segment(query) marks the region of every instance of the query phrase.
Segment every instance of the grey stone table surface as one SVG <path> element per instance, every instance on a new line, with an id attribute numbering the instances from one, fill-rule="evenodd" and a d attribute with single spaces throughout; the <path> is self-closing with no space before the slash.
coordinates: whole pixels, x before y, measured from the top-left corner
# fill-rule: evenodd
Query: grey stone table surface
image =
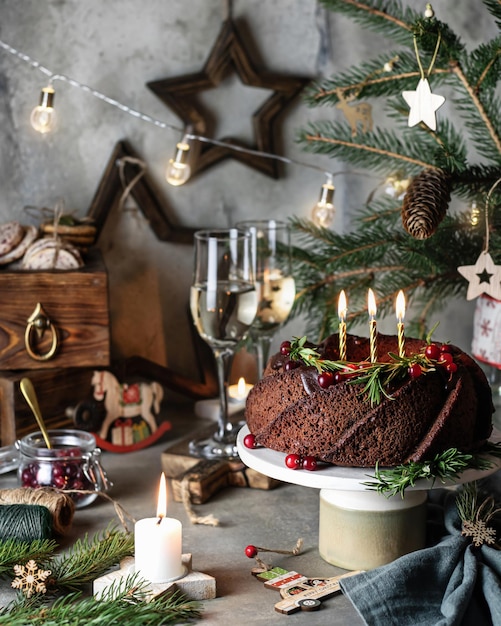
<path id="1" fill-rule="evenodd" d="M 329 624 L 357 626 L 363 622 L 349 600 L 341 594 L 326 600 L 319 611 L 289 615 L 280 614 L 274 610 L 274 604 L 280 599 L 278 593 L 267 589 L 250 573 L 255 561 L 246 557 L 243 551 L 248 544 L 279 549 L 292 549 L 300 537 L 304 542 L 302 553 L 297 556 L 264 553 L 259 555 L 266 562 L 315 577 L 329 577 L 345 572 L 320 558 L 318 548 L 319 490 L 284 484 L 270 491 L 233 487 L 224 488 L 204 504 L 194 507 L 199 515 L 213 514 L 221 524 L 216 527 L 191 524 L 182 503 L 174 502 L 170 484 L 168 496 L 168 516 L 178 518 L 183 524 L 183 552 L 193 554 L 193 569 L 210 575 L 216 578 L 217 598 L 203 602 L 203 618 L 199 623 L 213 626 L 281 624 L 291 626 L 302 624 L 313 626 Z M 208 422 L 194 417 L 192 413 L 184 409 L 180 412 L 168 412 L 172 428 L 159 443 L 146 449 L 125 454 L 103 453 L 102 463 L 114 485 L 109 495 L 121 504 L 134 519 L 155 516 L 158 483 L 162 469 L 161 462 L 162 452 L 188 433 L 207 426 Z M 104 530 L 112 522 L 119 524 L 113 505 L 104 499 L 100 499 L 86 508 L 77 510 L 69 534 L 63 538 L 62 545 L 71 545 L 75 539 Z M 17 485 L 15 472 L 0 475 L 0 488 L 9 488 Z M 4 581 L 0 590 L 0 603 L 5 604 L 13 595 Z"/>

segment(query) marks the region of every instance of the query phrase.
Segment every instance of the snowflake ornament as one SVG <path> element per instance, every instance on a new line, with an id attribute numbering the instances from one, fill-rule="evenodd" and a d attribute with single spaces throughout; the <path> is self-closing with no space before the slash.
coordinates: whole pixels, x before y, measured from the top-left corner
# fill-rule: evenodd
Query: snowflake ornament
<path id="1" fill-rule="evenodd" d="M 462 526 L 462 536 L 471 537 L 474 545 L 478 547 L 484 544 L 494 544 L 496 540 L 496 529 L 487 526 L 485 521 L 480 519 L 475 521 L 464 520 Z"/>
<path id="2" fill-rule="evenodd" d="M 37 564 L 34 560 L 30 560 L 24 565 L 15 565 L 14 570 L 16 577 L 11 583 L 12 588 L 20 589 L 28 599 L 35 593 L 46 593 L 47 589 L 45 583 L 46 579 L 50 576 L 51 571 L 38 568 Z"/>

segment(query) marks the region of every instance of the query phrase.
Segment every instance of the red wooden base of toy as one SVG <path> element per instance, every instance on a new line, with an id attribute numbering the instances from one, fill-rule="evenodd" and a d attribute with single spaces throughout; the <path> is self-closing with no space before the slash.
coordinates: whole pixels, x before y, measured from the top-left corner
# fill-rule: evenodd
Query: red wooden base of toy
<path id="1" fill-rule="evenodd" d="M 143 449 L 155 443 L 168 431 L 173 427 L 169 421 L 162 421 L 155 432 L 144 439 L 135 443 L 127 445 L 120 445 L 114 444 L 107 440 L 101 438 L 97 433 L 93 433 L 96 440 L 96 444 L 103 450 L 119 453 L 124 453 L 131 452 Z"/>

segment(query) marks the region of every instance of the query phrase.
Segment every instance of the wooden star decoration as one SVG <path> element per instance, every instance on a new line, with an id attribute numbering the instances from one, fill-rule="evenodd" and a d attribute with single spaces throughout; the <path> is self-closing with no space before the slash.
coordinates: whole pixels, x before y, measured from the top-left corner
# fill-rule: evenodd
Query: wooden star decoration
<path id="1" fill-rule="evenodd" d="M 130 193 L 147 220 L 158 239 L 162 241 L 171 241 L 177 243 L 192 244 L 194 229 L 174 225 L 167 216 L 167 209 L 149 176 L 146 172 L 131 188 Z M 97 239 L 112 208 L 117 205 L 124 190 L 123 183 L 120 178 L 118 164 L 123 157 L 131 157 L 138 159 L 137 155 L 125 141 L 120 141 L 116 145 L 109 159 L 102 177 L 90 206 L 87 216 L 94 221 L 97 231 L 96 239 Z M 127 164 L 124 169 L 124 174 L 127 185 L 133 180 L 137 173 L 137 168 L 132 164 Z"/>
<path id="2" fill-rule="evenodd" d="M 413 127 L 421 121 L 434 131 L 436 130 L 436 117 L 435 112 L 445 103 L 445 97 L 438 95 L 432 93 L 427 79 L 423 78 L 419 82 L 415 91 L 405 91 L 401 94 L 410 108 L 408 122 L 408 126 Z"/>
<path id="3" fill-rule="evenodd" d="M 147 85 L 185 124 L 189 132 L 207 137 L 209 130 L 209 124 L 196 100 L 196 93 L 216 87 L 227 77 L 231 70 L 235 71 L 242 83 L 249 86 L 274 91 L 252 116 L 255 143 L 250 147 L 232 136 L 218 140 L 225 143 L 234 145 L 236 149 L 204 142 L 198 146 L 198 152 L 194 157 L 192 168 L 192 176 L 228 158 L 232 158 L 273 178 L 279 178 L 280 173 L 278 160 L 257 154 L 239 151 L 238 147 L 275 155 L 275 143 L 278 118 L 285 108 L 310 80 L 303 77 L 285 76 L 268 72 L 259 72 L 255 69 L 232 21 L 226 19 L 202 70 L 197 73 L 150 82 Z"/>
<path id="4" fill-rule="evenodd" d="M 469 284 L 466 298 L 469 300 L 473 299 L 484 293 L 497 300 L 501 300 L 501 266 L 496 266 L 489 253 L 483 250 L 475 265 L 458 267 L 458 272 L 469 281 Z"/>

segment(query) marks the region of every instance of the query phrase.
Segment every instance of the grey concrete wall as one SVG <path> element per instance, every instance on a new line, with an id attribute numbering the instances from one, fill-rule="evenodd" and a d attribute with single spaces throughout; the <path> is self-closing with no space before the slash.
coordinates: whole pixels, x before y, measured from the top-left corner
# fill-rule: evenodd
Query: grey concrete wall
<path id="1" fill-rule="evenodd" d="M 295 166 L 285 166 L 282 179 L 275 181 L 230 159 L 177 189 L 164 182 L 164 169 L 179 137 L 174 131 L 157 129 L 65 83 L 55 83 L 58 131 L 46 137 L 35 133 L 29 125 L 29 115 L 47 81 L 42 73 L 0 50 L 0 222 L 12 219 L 29 221 L 23 210 L 26 205 L 52 207 L 62 198 L 68 211 L 85 216 L 115 142 L 125 138 L 145 160 L 175 223 L 190 227 L 215 226 L 224 227 L 242 218 L 308 216 L 324 181 L 321 173 Z M 218 34 L 227 9 L 223 0 L 0 0 L 0 38 L 57 73 L 68 75 L 135 109 L 172 124 L 181 124 L 174 114 L 145 86 L 150 81 L 200 71 Z M 192 263 L 192 247 L 158 241 L 131 199 L 124 212 L 110 215 L 100 243 L 110 274 L 113 344 L 114 355 L 144 354 L 187 375 L 193 370 L 187 309 Z M 346 18 L 325 13 L 314 0 L 234 0 L 233 18 L 244 22 L 243 36 L 259 67 L 278 73 L 316 77 L 335 73 L 360 60 L 381 53 L 386 45 L 384 38 L 368 34 Z M 204 94 L 204 102 L 217 119 L 217 136 L 232 134 L 251 141 L 250 116 L 269 93 L 245 87 L 233 76 L 218 89 Z M 439 18 L 448 21 L 471 46 L 495 34 L 494 27 L 480 0 L 436 0 L 434 7 Z M 292 159 L 309 162 L 329 170 L 341 169 L 325 158 L 304 154 L 295 143 L 296 130 L 309 121 L 342 114 L 329 109 L 310 109 L 299 99 L 287 108 L 279 126 L 282 137 L 281 153 Z M 351 216 L 378 181 L 338 177 L 336 181 L 338 213 L 333 228 L 348 229 Z M 472 304 L 466 305 L 456 324 L 446 324 L 448 340 L 470 344 Z M 295 321 L 285 335 L 301 333 L 301 321 Z"/>

